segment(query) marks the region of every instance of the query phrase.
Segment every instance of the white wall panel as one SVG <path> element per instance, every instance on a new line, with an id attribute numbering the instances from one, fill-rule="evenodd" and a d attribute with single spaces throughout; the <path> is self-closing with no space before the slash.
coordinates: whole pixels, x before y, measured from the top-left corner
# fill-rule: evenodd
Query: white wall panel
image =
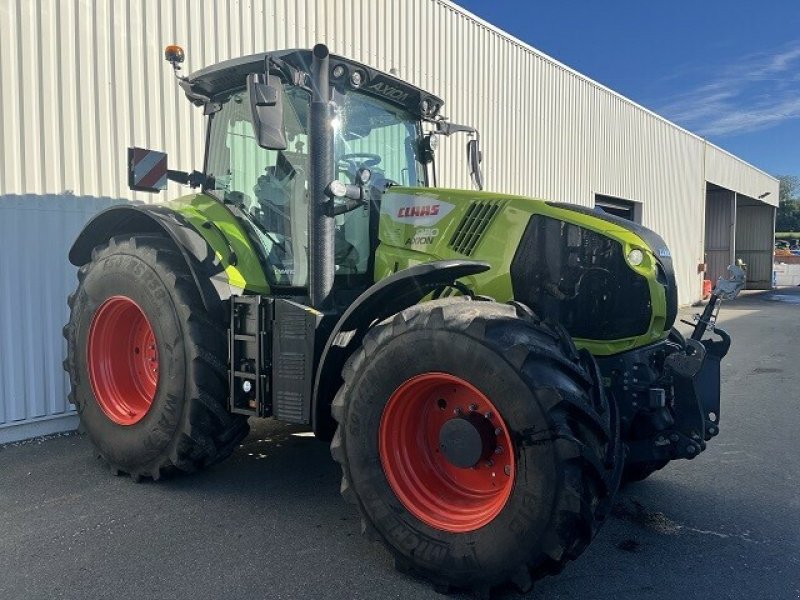
<path id="1" fill-rule="evenodd" d="M 107 198 L 65 196 L 61 195 L 5 195 L 0 198 L 0 236 L 5 250 L 0 256 L 0 443 L 54 431 L 54 419 L 67 418 L 62 424 L 74 426 L 74 419 L 69 418 L 73 411 L 67 400 L 68 380 L 61 366 L 65 351 L 62 329 L 68 318 L 67 296 L 76 286 L 75 268 L 67 261 L 67 253 L 76 235 L 92 215 L 117 201 Z"/>
<path id="2" fill-rule="evenodd" d="M 710 182 L 756 200 L 760 200 L 766 204 L 777 207 L 779 196 L 779 183 L 775 178 L 746 163 L 739 158 L 711 144 L 706 144 L 705 179 Z"/>
<path id="3" fill-rule="evenodd" d="M 19 86 L 2 86 L 0 94 L 6 113 L 1 137 L 0 193 L 57 193 L 70 189 L 74 194 L 151 199 L 125 190 L 125 148 L 132 143 L 169 151 L 174 167 L 199 167 L 202 160 L 202 116 L 183 98 L 161 53 L 166 43 L 181 42 L 187 50 L 187 69 L 194 69 L 238 55 L 284 47 L 309 46 L 318 41 L 328 42 L 332 49 L 398 74 L 446 98 L 449 116 L 476 124 L 484 134 L 487 180 L 489 188 L 589 204 L 595 191 L 673 207 L 673 181 L 689 181 L 705 168 L 707 180 L 754 198 L 775 186 L 775 180 L 703 141 L 475 18 L 450 3 L 435 0 L 269 0 L 201 2 L 190 0 L 0 0 L 0 68 L 5 81 L 19 81 Z M 451 140 L 442 151 L 443 184 L 467 186 L 461 141 Z M 180 193 L 179 185 L 171 184 L 170 194 Z M 706 151 L 705 165 L 695 155 Z"/>
<path id="4" fill-rule="evenodd" d="M 660 232 L 674 251 L 682 304 L 698 298 L 701 288 L 696 266 L 703 258 L 705 180 L 755 198 L 769 190 L 768 202 L 777 203 L 777 182 L 770 177 L 443 0 L 0 0 L 0 103 L 0 199 L 4 221 L 15 223 L 18 244 L 4 258 L 6 269 L 36 254 L 45 280 L 62 281 L 67 240 L 77 232 L 77 224 L 101 204 L 122 199 L 153 201 L 159 198 L 126 190 L 126 147 L 136 145 L 169 151 L 171 168 L 201 169 L 204 135 L 202 112 L 186 101 L 162 55 L 165 44 L 180 43 L 186 50 L 188 71 L 243 54 L 326 42 L 332 50 L 396 74 L 444 98 L 451 119 L 476 125 L 482 133 L 488 189 L 592 206 L 595 193 L 641 202 L 644 223 Z M 0 423 L 62 413 L 63 383 L 36 383 L 23 371 L 8 375 L 7 369 L 20 367 L 3 350 L 5 384 Z M 70 285 L 38 289 L 39 329 L 26 330 L 19 319 L 2 325 L 13 328 L 26 354 L 46 360 L 40 368 L 61 379 L 57 345 L 42 333 L 59 330 L 66 316 L 63 300 Z M 444 140 L 440 154 L 440 185 L 469 187 L 463 139 Z M 19 234 L 45 227 L 38 212 L 46 204 L 50 228 L 59 224 L 52 210 L 68 213 L 58 243 L 43 246 L 35 236 Z M 2 287 L 0 314 L 6 315 L 18 288 Z M 165 198 L 187 191 L 171 182 Z"/>

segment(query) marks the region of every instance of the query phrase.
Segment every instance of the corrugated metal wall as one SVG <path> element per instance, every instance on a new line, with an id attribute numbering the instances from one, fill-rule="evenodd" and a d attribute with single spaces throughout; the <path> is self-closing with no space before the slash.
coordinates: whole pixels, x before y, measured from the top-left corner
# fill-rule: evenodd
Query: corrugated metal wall
<path id="1" fill-rule="evenodd" d="M 61 195 L 5 195 L 0 198 L 0 235 L 4 250 L 0 255 L 0 443 L 61 430 L 76 424 L 75 418 L 69 418 L 73 408 L 67 402 L 68 380 L 61 366 L 66 347 L 61 331 L 68 318 L 67 296 L 76 286 L 75 269 L 68 262 L 67 253 L 74 238 L 91 215 L 117 202 L 108 198 L 65 196 Z"/>
<path id="2" fill-rule="evenodd" d="M 705 231 L 705 260 L 706 266 L 705 277 L 711 280 L 713 285 L 720 276 L 724 277 L 728 276 L 727 267 L 735 261 L 733 256 L 736 210 L 736 204 L 735 193 L 729 190 L 717 189 L 707 191 L 706 202 Z"/>
<path id="3" fill-rule="evenodd" d="M 133 144 L 168 151 L 172 168 L 201 168 L 203 128 L 201 113 L 183 98 L 161 53 L 166 43 L 181 43 L 187 51 L 187 68 L 192 70 L 227 58 L 272 49 L 327 43 L 332 50 L 388 71 L 392 68 L 402 77 L 445 98 L 446 112 L 453 120 L 475 124 L 483 135 L 487 188 L 590 205 L 596 193 L 637 201 L 643 206 L 643 223 L 659 231 L 673 250 L 683 304 L 698 298 L 701 287 L 695 264 L 702 261 L 706 179 L 754 197 L 771 186 L 773 199 L 777 199 L 777 181 L 501 32 L 445 0 L 235 0 L 207 2 L 189 0 L 0 0 L 0 104 L 4 108 L 0 139 L 0 203 L 7 194 L 70 194 L 66 207 L 77 197 L 153 200 L 152 196 L 133 194 L 126 189 L 125 148 Z M 440 154 L 440 185 L 469 186 L 462 139 L 444 140 Z M 15 251 L 46 253 L 44 277 L 62 277 L 64 248 L 45 247 L 28 236 Z M 51 289 L 46 303 L 53 324 L 63 318 L 62 290 Z M 31 213 L 19 226 L 29 230 L 38 226 Z M 169 195 L 185 191 L 172 182 Z M 3 369 L 13 368 L 4 351 Z M 21 343 L 39 343 L 32 336 Z M 2 303 L 10 302 L 5 289 Z M 13 402 L 5 395 L 0 404 Z"/>
<path id="4" fill-rule="evenodd" d="M 737 259 L 742 259 L 747 265 L 747 289 L 770 289 L 773 279 L 774 227 L 776 209 L 771 206 L 754 202 L 748 198 L 738 198 L 736 212 L 736 230 L 735 253 Z"/>
<path id="5" fill-rule="evenodd" d="M 741 159 L 711 144 L 706 144 L 705 165 L 705 179 L 709 182 L 734 191 L 738 194 L 772 206 L 778 207 L 778 183 L 775 178 L 746 163 Z"/>

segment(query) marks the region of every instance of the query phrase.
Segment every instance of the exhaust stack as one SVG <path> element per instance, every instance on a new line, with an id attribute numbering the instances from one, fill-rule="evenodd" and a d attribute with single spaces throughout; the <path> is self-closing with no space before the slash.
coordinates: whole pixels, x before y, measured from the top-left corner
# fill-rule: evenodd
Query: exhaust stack
<path id="1" fill-rule="evenodd" d="M 312 96 L 309 115 L 310 151 L 310 180 L 313 186 L 310 191 L 309 214 L 309 252 L 310 256 L 309 285 L 309 294 L 312 307 L 323 309 L 327 306 L 333 285 L 335 269 L 334 260 L 334 222 L 327 210 L 328 199 L 325 193 L 325 187 L 333 179 L 332 164 L 332 141 L 329 132 L 330 122 L 329 103 L 330 98 L 329 77 L 329 49 L 323 44 L 316 44 L 312 51 Z"/>

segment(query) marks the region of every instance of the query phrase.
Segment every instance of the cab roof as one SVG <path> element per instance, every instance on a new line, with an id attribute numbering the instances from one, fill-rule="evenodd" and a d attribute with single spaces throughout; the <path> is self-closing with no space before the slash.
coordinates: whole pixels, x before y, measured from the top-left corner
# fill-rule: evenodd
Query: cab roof
<path id="1" fill-rule="evenodd" d="M 279 59 L 301 72 L 311 74 L 312 52 L 308 49 L 292 49 L 254 54 L 223 61 L 191 73 L 180 84 L 190 101 L 198 105 L 203 105 L 213 98 L 230 91 L 242 88 L 249 73 L 264 72 L 266 59 Z M 358 87 L 360 91 L 372 95 L 390 103 L 402 106 L 417 116 L 432 116 L 437 114 L 443 103 L 442 99 L 394 76 L 341 56 L 329 54 L 331 84 L 340 89 L 354 89 L 349 77 L 353 72 L 360 71 L 364 79 Z M 334 69 L 339 65 L 344 67 L 343 74 L 338 77 L 333 76 Z M 421 108 L 424 100 L 428 101 L 429 113 L 424 115 Z"/>

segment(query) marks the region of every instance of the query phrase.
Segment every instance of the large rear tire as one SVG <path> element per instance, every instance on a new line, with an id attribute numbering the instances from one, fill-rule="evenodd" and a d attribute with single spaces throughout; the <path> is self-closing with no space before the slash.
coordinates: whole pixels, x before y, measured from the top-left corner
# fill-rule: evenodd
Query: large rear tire
<path id="1" fill-rule="evenodd" d="M 101 456 L 115 473 L 127 473 L 137 480 L 144 476 L 156 479 L 171 471 L 195 471 L 228 457 L 248 432 L 247 418 L 227 412 L 226 339 L 224 324 L 210 320 L 184 259 L 169 241 L 155 235 L 113 238 L 106 246 L 95 248 L 91 261 L 78 270 L 79 285 L 68 301 L 71 309 L 70 320 L 63 330 L 69 350 L 63 366 L 70 376 L 70 401 L 76 406 L 81 424 Z"/>
<path id="2" fill-rule="evenodd" d="M 449 299 L 419 304 L 374 327 L 343 369 L 344 383 L 331 408 L 339 425 L 330 449 L 342 468 L 342 495 L 360 508 L 364 532 L 383 542 L 394 556 L 397 569 L 426 578 L 439 588 L 469 588 L 484 593 L 509 581 L 525 592 L 536 578 L 558 572 L 585 549 L 608 514 L 621 476 L 622 452 L 615 412 L 608 406 L 592 356 L 577 352 L 566 334 L 536 320 L 520 318 L 512 305 Z"/>

